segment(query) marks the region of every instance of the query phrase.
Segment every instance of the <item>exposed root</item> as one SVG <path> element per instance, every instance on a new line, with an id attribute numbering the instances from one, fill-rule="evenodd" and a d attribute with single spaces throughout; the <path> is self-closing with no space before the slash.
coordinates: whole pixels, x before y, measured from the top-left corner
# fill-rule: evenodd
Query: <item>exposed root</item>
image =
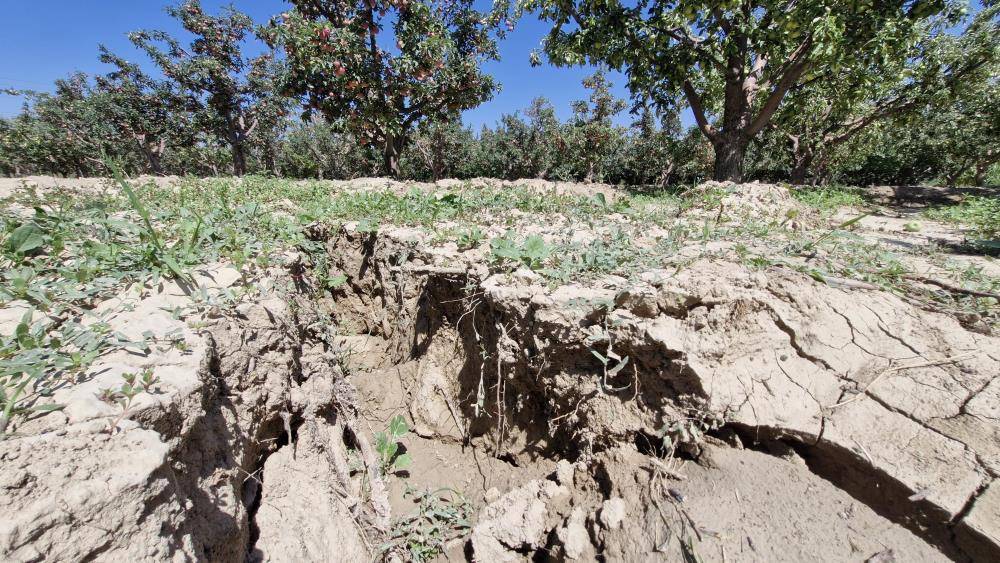
<path id="1" fill-rule="evenodd" d="M 386 485 L 382 477 L 382 469 L 378 457 L 367 438 L 365 433 L 359 429 L 358 420 L 345 415 L 344 425 L 357 445 L 365 466 L 369 499 L 374 512 L 373 526 L 379 533 L 387 533 L 390 527 L 391 517 L 391 512 Z"/>
<path id="2" fill-rule="evenodd" d="M 930 277 L 912 274 L 903 275 L 905 278 L 923 283 L 937 286 L 950 292 L 985 298 L 992 298 L 1000 302 L 1000 294 L 989 292 L 969 289 L 961 287 Z"/>

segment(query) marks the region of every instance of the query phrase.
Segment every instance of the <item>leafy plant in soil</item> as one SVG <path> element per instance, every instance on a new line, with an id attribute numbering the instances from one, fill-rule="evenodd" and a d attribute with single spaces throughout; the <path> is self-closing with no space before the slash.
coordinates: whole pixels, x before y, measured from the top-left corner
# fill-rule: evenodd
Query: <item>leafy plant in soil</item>
<path id="1" fill-rule="evenodd" d="M 122 374 L 123 383 L 117 388 L 103 388 L 98 396 L 102 401 L 112 404 L 117 404 L 121 409 L 120 413 L 109 425 L 109 432 L 114 433 L 120 422 L 130 414 L 134 400 L 139 393 L 143 392 L 152 393 L 156 391 L 156 386 L 159 382 L 159 378 L 154 374 L 152 369 L 147 368 L 139 375 L 132 373 L 126 373 Z"/>
<path id="2" fill-rule="evenodd" d="M 386 475 L 406 469 L 413 461 L 408 453 L 401 453 L 399 440 L 407 435 L 409 431 L 408 425 L 403 415 L 395 415 L 390 421 L 386 431 L 375 433 L 375 447 L 379 457 L 381 473 Z"/>
<path id="3" fill-rule="evenodd" d="M 404 496 L 412 498 L 417 505 L 415 510 L 397 520 L 394 526 L 389 540 L 382 548 L 384 552 L 394 552 L 411 561 L 420 562 L 432 560 L 446 549 L 448 543 L 467 534 L 471 527 L 472 504 L 461 494 L 449 488 L 444 488 L 433 491 L 418 491 L 408 488 Z"/>

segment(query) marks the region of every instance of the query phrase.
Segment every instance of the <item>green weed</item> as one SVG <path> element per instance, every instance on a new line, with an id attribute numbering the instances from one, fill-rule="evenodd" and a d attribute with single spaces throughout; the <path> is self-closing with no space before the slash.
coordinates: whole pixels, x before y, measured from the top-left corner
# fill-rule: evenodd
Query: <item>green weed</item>
<path id="1" fill-rule="evenodd" d="M 533 270 L 540 269 L 553 250 L 539 235 L 530 235 L 519 241 L 513 231 L 509 230 L 503 235 L 492 239 L 490 244 L 492 256 L 495 262 L 503 264 L 511 263 L 527 267 Z"/>
<path id="2" fill-rule="evenodd" d="M 135 398 L 140 392 L 155 393 L 159 378 L 153 373 L 152 369 L 147 368 L 139 375 L 132 373 L 126 373 L 122 374 L 123 383 L 117 388 L 108 388 L 102 389 L 98 397 L 102 401 L 120 406 L 121 413 L 109 424 L 109 432 L 114 433 L 121 422 L 130 412 Z"/>
<path id="3" fill-rule="evenodd" d="M 835 185 L 818 187 L 799 187 L 791 190 L 792 196 L 797 200 L 830 215 L 845 207 L 865 207 L 868 203 L 860 188 Z"/>
<path id="4" fill-rule="evenodd" d="M 399 440 L 408 434 L 409 428 L 405 418 L 401 415 L 397 415 L 390 420 L 386 431 L 375 433 L 375 449 L 378 454 L 382 475 L 388 475 L 406 469 L 412 462 L 410 455 L 399 451 L 400 445 Z"/>
<path id="5" fill-rule="evenodd" d="M 461 250 L 466 250 L 477 247 L 485 239 L 485 235 L 478 226 L 472 226 L 472 227 L 460 233 L 457 240 L 458 248 Z"/>
<path id="6" fill-rule="evenodd" d="M 404 496 L 413 499 L 417 506 L 414 511 L 396 521 L 389 539 L 382 548 L 383 552 L 395 552 L 406 560 L 418 562 L 431 561 L 444 552 L 448 543 L 467 534 L 471 528 L 472 505 L 463 495 L 449 488 L 419 492 L 408 488 Z"/>
<path id="7" fill-rule="evenodd" d="M 995 241 L 1000 238 L 1000 197 L 974 196 L 968 196 L 961 203 L 954 205 L 934 207 L 925 211 L 924 215 L 930 219 L 961 225 L 969 228 L 970 237 Z"/>

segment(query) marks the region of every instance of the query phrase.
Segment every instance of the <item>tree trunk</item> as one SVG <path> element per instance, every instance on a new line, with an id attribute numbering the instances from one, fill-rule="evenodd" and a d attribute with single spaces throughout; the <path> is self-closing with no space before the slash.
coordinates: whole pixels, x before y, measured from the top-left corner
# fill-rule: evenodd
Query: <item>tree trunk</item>
<path id="1" fill-rule="evenodd" d="M 154 150 L 148 150 L 147 153 L 147 158 L 149 162 L 150 170 L 153 175 L 159 176 L 163 176 L 163 171 L 160 154 Z"/>
<path id="2" fill-rule="evenodd" d="M 134 136 L 136 141 L 147 160 L 151 175 L 162 175 L 161 155 L 165 147 L 165 140 L 154 141 L 145 132 Z"/>
<path id="3" fill-rule="evenodd" d="M 973 181 L 974 185 L 978 187 L 984 186 L 986 173 L 989 167 L 985 166 L 977 165 L 975 171 Z"/>
<path id="4" fill-rule="evenodd" d="M 382 174 L 397 179 L 400 175 L 400 158 L 403 147 L 403 137 L 387 136 L 384 147 L 383 154 Z"/>
<path id="5" fill-rule="evenodd" d="M 985 158 L 976 163 L 974 173 L 974 184 L 979 187 L 984 187 L 987 173 L 992 166 L 1000 160 L 1000 154 L 988 152 Z"/>
<path id="6" fill-rule="evenodd" d="M 270 143 L 264 147 L 264 153 L 265 165 L 268 171 L 276 178 L 281 176 L 280 172 L 277 165 L 276 152 Z"/>
<path id="7" fill-rule="evenodd" d="M 675 167 L 675 163 L 673 161 L 669 161 L 667 165 L 663 168 L 661 170 L 660 176 L 657 183 L 658 187 L 662 188 L 666 188 L 669 184 Z"/>
<path id="8" fill-rule="evenodd" d="M 809 169 L 813 159 L 808 155 L 802 155 L 794 157 L 794 164 L 790 172 L 790 183 L 794 185 L 805 185 L 809 174 Z"/>
<path id="9" fill-rule="evenodd" d="M 714 164 L 713 179 L 717 181 L 725 181 L 742 182 L 744 171 L 744 157 L 748 142 L 737 135 L 722 136 L 713 144 L 715 155 Z"/>
<path id="10" fill-rule="evenodd" d="M 809 170 L 815 157 L 815 153 L 810 145 L 802 140 L 800 135 L 794 135 L 786 132 L 789 142 L 789 147 L 793 164 L 789 176 L 790 183 L 794 185 L 804 185 L 809 174 Z"/>
<path id="11" fill-rule="evenodd" d="M 231 142 L 233 166 L 233 172 L 235 176 L 242 176 L 246 174 L 247 167 L 246 166 L 246 160 L 245 149 L 243 143 L 238 141 Z"/>
<path id="12" fill-rule="evenodd" d="M 966 173 L 970 166 L 967 163 L 952 171 L 945 174 L 945 179 L 946 185 L 952 187 L 956 186 L 960 178 Z"/>

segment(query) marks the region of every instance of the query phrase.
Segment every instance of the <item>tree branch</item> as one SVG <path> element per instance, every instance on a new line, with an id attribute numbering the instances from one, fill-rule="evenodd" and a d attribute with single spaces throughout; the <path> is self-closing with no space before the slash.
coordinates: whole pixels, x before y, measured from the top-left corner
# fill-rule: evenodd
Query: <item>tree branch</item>
<path id="1" fill-rule="evenodd" d="M 700 129 L 710 141 L 715 141 L 717 137 L 717 131 L 708 123 L 704 109 L 702 105 L 702 101 L 689 80 L 685 80 L 683 84 L 684 93 L 693 112 L 697 123 Z"/>
<path id="2" fill-rule="evenodd" d="M 784 71 L 757 115 L 745 130 L 746 137 L 752 138 L 765 127 L 778 108 L 785 95 L 807 68 L 809 60 L 808 56 L 812 43 L 811 35 L 805 39 L 789 57 L 783 65 Z"/>

